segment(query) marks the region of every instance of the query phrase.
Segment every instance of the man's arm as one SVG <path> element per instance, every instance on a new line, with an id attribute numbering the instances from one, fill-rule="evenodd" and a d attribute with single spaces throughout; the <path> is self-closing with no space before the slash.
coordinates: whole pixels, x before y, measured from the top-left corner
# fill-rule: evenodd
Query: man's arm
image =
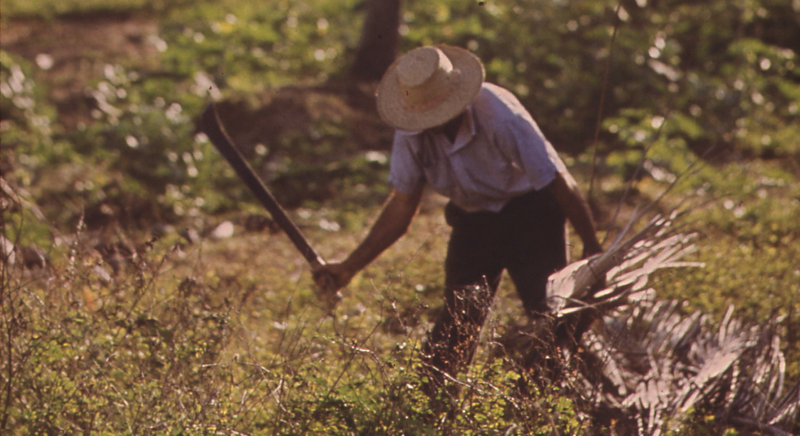
<path id="1" fill-rule="evenodd" d="M 581 239 L 583 244 L 583 258 L 588 257 L 603 250 L 597 238 L 595 231 L 595 227 L 589 207 L 583 198 L 576 182 L 569 172 L 558 172 L 555 178 L 546 188 L 553 194 L 566 216 Z"/>
<path id="2" fill-rule="evenodd" d="M 353 276 L 375 259 L 405 233 L 417 210 L 421 199 L 422 191 L 410 195 L 394 190 L 390 193 L 381 213 L 366 237 L 356 249 L 343 261 L 339 263 L 330 263 L 317 268 L 312 272 L 318 286 L 324 287 L 331 279 L 338 290 L 347 285 Z"/>

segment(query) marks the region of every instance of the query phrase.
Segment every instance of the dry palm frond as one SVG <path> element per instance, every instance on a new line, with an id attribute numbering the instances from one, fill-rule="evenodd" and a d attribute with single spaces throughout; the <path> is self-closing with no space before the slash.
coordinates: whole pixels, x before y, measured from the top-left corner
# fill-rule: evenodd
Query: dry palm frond
<path id="1" fill-rule="evenodd" d="M 598 410 L 614 410 L 631 421 L 640 434 L 661 434 L 681 421 L 684 415 L 693 410 L 703 410 L 713 414 L 721 424 L 773 434 L 788 434 L 800 412 L 800 384 L 784 391 L 785 361 L 780 348 L 777 330 L 780 320 L 774 318 L 759 326 L 747 325 L 733 318 L 733 306 L 729 309 L 716 331 L 708 328 L 706 316 L 699 312 L 683 315 L 677 301 L 655 301 L 655 291 L 647 286 L 649 275 L 662 268 L 702 265 L 679 260 L 693 250 L 693 235 L 677 233 L 670 229 L 675 217 L 675 213 L 669 217 L 656 217 L 643 229 L 626 240 L 618 238 L 606 252 L 592 258 L 574 263 L 551 276 L 548 285 L 548 301 L 555 319 L 563 322 L 590 313 L 603 320 L 602 327 L 591 330 L 578 339 L 592 360 L 601 365 L 584 365 L 581 384 L 598 392 L 593 401 Z M 606 279 L 604 289 L 592 290 L 599 277 Z"/>
<path id="2" fill-rule="evenodd" d="M 585 334 L 584 344 L 603 363 L 602 374 L 613 388 L 602 393 L 598 402 L 624 409 L 635 420 L 641 434 L 663 434 L 669 425 L 679 421 L 682 415 L 692 410 L 701 409 L 713 414 L 722 424 L 756 429 L 773 434 L 787 434 L 800 412 L 800 384 L 784 392 L 785 364 L 776 331 L 780 320 L 772 319 L 760 326 L 746 325 L 732 317 L 733 307 L 729 309 L 718 330 L 712 330 L 707 327 L 705 316 L 698 312 L 688 315 L 680 314 L 680 303 L 673 301 L 642 301 L 635 306 L 630 306 L 606 317 L 603 328 Z"/>
<path id="3" fill-rule="evenodd" d="M 603 253 L 571 264 L 550 276 L 547 291 L 549 307 L 556 317 L 563 317 L 593 307 L 607 307 L 621 304 L 627 299 L 648 290 L 646 286 L 649 276 L 659 269 L 690 266 L 702 266 L 702 264 L 689 262 L 679 262 L 680 258 L 693 251 L 695 247 L 689 242 L 694 238 L 694 234 L 672 233 L 670 227 L 678 214 L 677 212 L 668 217 L 657 216 L 649 222 L 647 226 L 623 242 L 620 237 Z M 605 288 L 591 292 L 592 288 L 602 278 L 606 282 Z"/>

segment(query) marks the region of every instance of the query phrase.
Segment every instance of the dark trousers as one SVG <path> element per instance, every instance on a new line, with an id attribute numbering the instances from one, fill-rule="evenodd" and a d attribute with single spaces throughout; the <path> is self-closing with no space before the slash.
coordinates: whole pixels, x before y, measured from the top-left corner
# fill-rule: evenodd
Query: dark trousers
<path id="1" fill-rule="evenodd" d="M 440 386 L 444 378 L 442 372 L 454 375 L 471 362 L 479 336 L 504 270 L 508 271 L 526 311 L 531 315 L 546 312 L 546 285 L 548 276 L 566 265 L 565 217 L 552 194 L 547 190 L 529 192 L 512 200 L 499 212 L 466 212 L 452 204 L 448 204 L 445 211 L 446 220 L 452 228 L 445 265 L 446 276 L 445 306 L 423 346 L 422 355 L 429 381 L 428 389 Z"/>

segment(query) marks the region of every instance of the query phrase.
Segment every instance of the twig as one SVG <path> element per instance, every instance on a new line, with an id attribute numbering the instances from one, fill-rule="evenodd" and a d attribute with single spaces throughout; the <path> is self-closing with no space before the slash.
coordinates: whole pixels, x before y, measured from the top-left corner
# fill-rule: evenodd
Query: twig
<path id="1" fill-rule="evenodd" d="M 603 112 L 608 85 L 614 46 L 620 22 L 619 13 L 622 6 L 621 0 L 617 5 L 615 12 L 615 19 L 612 36 L 608 48 L 608 56 L 606 62 L 601 92 L 600 100 L 598 104 L 597 117 L 593 142 L 593 155 L 588 196 L 590 200 L 593 196 L 593 192 L 596 169 L 597 155 L 598 157 L 597 147 L 597 143 L 599 139 L 599 132 L 603 117 Z"/>

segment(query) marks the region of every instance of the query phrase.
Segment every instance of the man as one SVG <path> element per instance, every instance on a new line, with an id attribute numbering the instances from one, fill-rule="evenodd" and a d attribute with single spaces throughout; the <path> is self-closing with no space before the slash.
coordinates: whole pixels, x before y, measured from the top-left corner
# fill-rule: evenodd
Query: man
<path id="1" fill-rule="evenodd" d="M 478 335 L 504 270 L 508 271 L 526 311 L 533 316 L 546 312 L 545 289 L 548 276 L 566 265 L 565 218 L 569 220 L 582 240 L 584 257 L 601 251 L 590 212 L 572 176 L 527 111 L 509 91 L 484 81 L 484 66 L 476 56 L 464 49 L 443 45 L 417 48 L 396 60 L 383 76 L 376 94 L 379 114 L 384 121 L 396 128 L 390 166 L 390 179 L 393 189 L 379 217 L 364 240 L 344 261 L 321 266 L 314 271 L 314 278 L 321 287 L 343 288 L 361 270 L 405 233 L 417 210 L 425 184 L 451 199 L 445 210 L 445 217 L 452 230 L 445 263 L 446 283 L 445 308 L 423 347 L 423 359 L 433 371 L 432 375 L 454 374 L 471 360 Z"/>

